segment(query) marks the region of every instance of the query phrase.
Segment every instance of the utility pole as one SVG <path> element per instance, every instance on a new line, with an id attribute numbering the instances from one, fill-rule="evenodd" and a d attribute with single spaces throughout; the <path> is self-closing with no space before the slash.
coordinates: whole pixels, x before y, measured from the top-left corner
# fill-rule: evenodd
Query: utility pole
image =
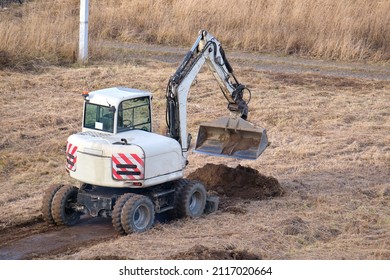
<path id="1" fill-rule="evenodd" d="M 80 0 L 80 22 L 79 43 L 79 61 L 83 63 L 85 63 L 88 59 L 88 27 L 89 5 L 89 0 Z"/>

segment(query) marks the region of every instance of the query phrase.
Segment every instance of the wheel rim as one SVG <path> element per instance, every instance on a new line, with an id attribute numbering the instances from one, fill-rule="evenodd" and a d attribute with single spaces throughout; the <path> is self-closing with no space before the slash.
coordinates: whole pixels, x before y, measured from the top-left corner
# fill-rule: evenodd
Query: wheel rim
<path id="1" fill-rule="evenodd" d="M 202 195 L 200 192 L 196 191 L 191 195 L 189 206 L 189 209 L 192 214 L 195 214 L 199 212 L 202 204 Z"/>
<path id="2" fill-rule="evenodd" d="M 139 230 L 141 230 L 147 227 L 151 218 L 151 213 L 149 209 L 146 205 L 139 205 L 134 212 L 133 218 L 134 226 Z"/>

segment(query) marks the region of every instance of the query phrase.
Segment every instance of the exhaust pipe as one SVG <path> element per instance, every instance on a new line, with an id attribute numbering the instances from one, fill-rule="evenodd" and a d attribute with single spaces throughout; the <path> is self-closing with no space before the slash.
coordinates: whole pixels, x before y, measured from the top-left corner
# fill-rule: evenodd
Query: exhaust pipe
<path id="1" fill-rule="evenodd" d="M 266 148 L 269 145 L 265 128 L 256 127 L 251 123 L 240 118 L 232 118 L 224 117 L 214 121 L 202 123 L 199 128 L 195 149 L 195 152 L 211 155 L 244 159 L 256 160 Z"/>

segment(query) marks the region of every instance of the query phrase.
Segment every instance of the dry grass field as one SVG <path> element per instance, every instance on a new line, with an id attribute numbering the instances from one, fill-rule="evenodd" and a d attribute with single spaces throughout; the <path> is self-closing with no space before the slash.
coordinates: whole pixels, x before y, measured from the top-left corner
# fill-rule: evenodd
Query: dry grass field
<path id="1" fill-rule="evenodd" d="M 90 2 L 90 17 L 89 21 L 91 53 L 93 59 L 112 57 L 110 53 L 105 52 L 97 46 L 100 42 L 109 40 L 187 46 L 193 43 L 193 36 L 201 29 L 211 30 L 229 49 L 266 52 L 273 52 L 334 59 L 353 60 L 390 61 L 390 18 L 388 14 L 390 7 L 390 1 L 346 0 L 342 1 L 332 0 L 272 0 L 255 1 L 251 0 L 187 0 L 183 1 L 173 0 L 100 0 Z M 79 0 L 29 0 L 23 5 L 14 4 L 7 10 L 0 10 L 0 66 L 5 64 L 14 67 L 30 66 L 33 62 L 62 64 L 74 61 L 77 48 L 79 12 Z"/>
<path id="2" fill-rule="evenodd" d="M 225 204 L 217 213 L 194 220 L 182 220 L 158 224 L 148 233 L 114 237 L 104 241 L 84 243 L 71 249 L 66 248 L 35 257 L 40 258 L 81 259 L 120 258 L 133 259 L 165 259 L 193 257 L 194 244 L 201 245 L 202 252 L 209 250 L 235 250 L 267 259 L 390 259 L 390 133 L 389 80 L 381 81 L 323 76 L 311 74 L 287 74 L 259 71 L 239 66 L 237 61 L 233 60 L 237 77 L 251 88 L 253 96 L 250 106 L 250 121 L 267 128 L 271 144 L 257 161 L 241 161 L 190 153 L 187 175 L 208 163 L 221 164 L 234 168 L 240 164 L 257 170 L 265 175 L 275 177 L 286 192 L 283 196 L 266 200 L 231 199 L 221 198 Z M 82 109 L 81 91 L 119 85 L 144 89 L 154 93 L 154 130 L 161 131 L 164 127 L 165 100 L 164 95 L 167 80 L 175 70 L 176 64 L 149 60 L 135 60 L 127 64 L 108 63 L 71 68 L 45 67 L 33 72 L 0 71 L 1 132 L 0 143 L 0 234 L 2 243 L 10 245 L 19 231 L 34 232 L 29 228 L 40 225 L 47 231 L 57 230 L 43 225 L 39 210 L 44 190 L 48 185 L 61 182 L 76 184 L 67 175 L 64 166 L 65 143 L 68 136 L 80 129 Z M 210 73 L 203 70 L 192 90 L 189 102 L 189 130 L 195 136 L 198 124 L 210 115 L 216 118 L 227 114 L 225 101 Z"/>
<path id="3" fill-rule="evenodd" d="M 253 95 L 249 107 L 249 121 L 267 129 L 270 145 L 257 161 L 236 160 L 190 153 L 186 177 L 208 164 L 223 164 L 234 170 L 240 165 L 278 179 L 284 195 L 267 199 L 238 198 L 221 196 L 221 207 L 216 213 L 193 220 L 178 220 L 158 223 L 147 233 L 124 236 L 95 237 L 86 241 L 68 240 L 67 244 L 54 250 L 22 256 L 22 258 L 53 259 L 160 259 L 223 258 L 225 253 L 236 258 L 291 259 L 390 259 L 390 81 L 388 68 L 390 56 L 390 34 L 389 1 L 336 0 L 284 1 L 233 1 L 201 0 L 171 1 L 111 0 L 91 1 L 91 63 L 86 66 L 73 64 L 78 34 L 78 0 L 36 1 L 31 0 L 22 5 L 14 5 L 0 12 L 0 259 L 5 250 L 13 251 L 18 241 L 47 232 L 66 235 L 65 229 L 44 225 L 40 210 L 44 190 L 51 184 L 66 183 L 77 185 L 65 172 L 65 152 L 67 136 L 80 130 L 82 113 L 82 91 L 115 86 L 126 86 L 153 92 L 153 128 L 157 133 L 165 130 L 165 85 L 179 64 L 162 45 L 149 46 L 144 43 L 189 47 L 200 28 L 208 29 L 224 44 L 227 54 L 236 49 L 231 63 L 239 80 L 250 88 Z M 203 70 L 192 88 L 188 104 L 188 129 L 194 137 L 201 122 L 228 115 L 225 100 L 211 74 Z M 272 52 L 344 60 L 361 60 L 336 69 L 330 63 L 317 60 L 313 63 L 275 57 L 269 59 L 270 71 L 262 69 L 258 52 Z M 138 49 L 101 47 L 102 42 L 138 43 Z M 323 75 L 322 69 L 335 72 L 331 75 Z M 300 70 L 288 71 L 301 64 Z M 343 75 L 346 70 L 354 75 Z"/>

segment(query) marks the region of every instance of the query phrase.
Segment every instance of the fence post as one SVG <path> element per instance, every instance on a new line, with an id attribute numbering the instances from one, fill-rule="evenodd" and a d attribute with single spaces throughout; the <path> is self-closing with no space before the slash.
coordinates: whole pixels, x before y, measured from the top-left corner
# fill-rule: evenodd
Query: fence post
<path id="1" fill-rule="evenodd" d="M 85 63 L 88 59 L 88 27 L 89 5 L 89 0 L 80 0 L 80 23 L 79 44 L 79 61 L 83 63 Z"/>

